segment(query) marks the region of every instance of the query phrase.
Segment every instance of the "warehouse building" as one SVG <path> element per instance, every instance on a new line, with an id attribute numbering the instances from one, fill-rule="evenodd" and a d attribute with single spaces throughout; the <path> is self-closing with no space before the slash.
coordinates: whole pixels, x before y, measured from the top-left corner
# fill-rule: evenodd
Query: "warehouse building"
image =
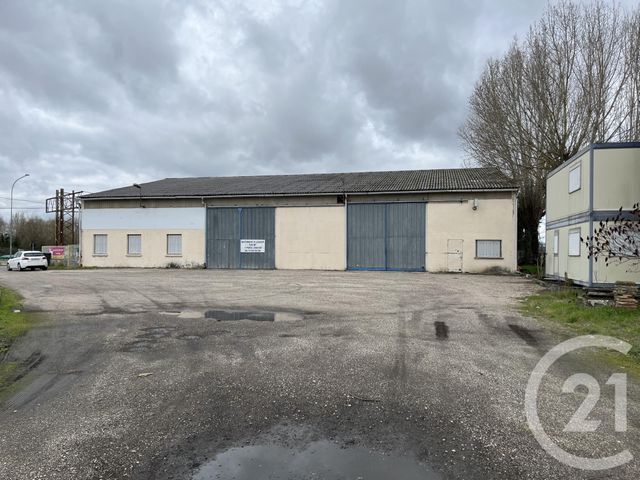
<path id="1" fill-rule="evenodd" d="M 640 200 L 640 142 L 625 143 L 613 142 L 589 145 L 547 175 L 546 236 L 546 276 L 559 280 L 570 280 L 579 285 L 607 287 L 621 281 L 640 283 L 640 273 L 629 263 L 612 260 L 609 264 L 602 260 L 598 262 L 588 255 L 588 249 L 581 239 L 593 236 L 596 227 L 620 214 L 622 218 L 632 218 L 633 205 Z M 634 252 L 625 247 L 625 237 L 621 236 L 615 250 L 620 257 L 627 259 L 634 257 Z"/>
<path id="2" fill-rule="evenodd" d="M 108 267 L 164 267 L 172 264 L 182 266 L 233 269 L 272 269 L 377 270 L 473 272 L 497 270 L 512 271 L 516 270 L 517 188 L 497 170 L 482 168 L 265 176 L 172 178 L 90 194 L 82 197 L 81 253 L 83 266 Z"/>

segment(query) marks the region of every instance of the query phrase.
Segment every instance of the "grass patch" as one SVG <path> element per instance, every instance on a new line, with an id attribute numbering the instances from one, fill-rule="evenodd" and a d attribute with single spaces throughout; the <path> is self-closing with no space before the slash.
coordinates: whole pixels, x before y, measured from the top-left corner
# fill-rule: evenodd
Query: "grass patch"
<path id="1" fill-rule="evenodd" d="M 519 271 L 523 273 L 528 274 L 537 278 L 541 278 L 543 273 L 543 272 L 538 266 L 538 265 L 531 264 L 527 264 L 525 265 L 519 265 L 518 267 Z"/>
<path id="2" fill-rule="evenodd" d="M 13 313 L 17 309 L 22 309 L 19 296 L 10 290 L 0 286 L 0 390 L 6 386 L 6 382 L 12 377 L 18 365 L 10 362 L 1 362 L 15 339 L 26 332 L 30 327 L 31 321 L 29 315 L 21 311 L 20 313 Z"/>
<path id="3" fill-rule="evenodd" d="M 615 358 L 617 363 L 634 366 L 634 370 L 640 371 L 640 311 L 617 308 L 609 306 L 598 306 L 592 307 L 583 305 L 577 289 L 565 288 L 557 291 L 546 291 L 526 298 L 523 303 L 522 310 L 527 315 L 547 321 L 564 333 L 569 333 L 581 335 L 594 334 L 610 336 L 623 340 L 634 346 L 626 356 L 616 353 L 611 353 L 610 357 Z"/>

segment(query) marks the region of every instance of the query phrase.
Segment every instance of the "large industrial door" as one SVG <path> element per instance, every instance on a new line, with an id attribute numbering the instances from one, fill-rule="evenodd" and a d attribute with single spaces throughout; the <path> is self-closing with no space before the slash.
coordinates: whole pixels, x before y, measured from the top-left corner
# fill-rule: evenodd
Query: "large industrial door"
<path id="1" fill-rule="evenodd" d="M 426 211 L 424 203 L 388 203 L 384 204 L 348 204 L 348 226 L 347 244 L 348 268 L 353 269 L 380 270 L 425 270 L 425 221 Z"/>
<path id="2" fill-rule="evenodd" d="M 386 266 L 385 255 L 385 204 L 349 204 L 347 212 L 347 261 L 349 269 L 359 269 L 384 270 Z"/>
<path id="3" fill-rule="evenodd" d="M 275 208 L 208 208 L 206 233 L 207 237 L 207 268 L 254 269 L 270 269 L 275 268 Z"/>

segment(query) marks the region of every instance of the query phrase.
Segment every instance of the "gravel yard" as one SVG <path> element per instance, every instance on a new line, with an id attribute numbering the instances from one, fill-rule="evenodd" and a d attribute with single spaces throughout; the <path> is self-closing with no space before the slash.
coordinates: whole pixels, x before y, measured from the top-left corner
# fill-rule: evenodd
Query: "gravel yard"
<path id="1" fill-rule="evenodd" d="M 518 299 L 537 290 L 535 284 L 521 277 L 384 272 L 157 270 L 111 270 L 0 272 L 0 283 L 22 294 L 26 311 L 37 312 L 37 325 L 14 345 L 9 355 L 12 361 L 31 361 L 33 368 L 3 400 L 0 409 L 0 479 L 84 478 L 217 478 L 230 455 L 237 463 L 248 447 L 273 458 L 286 452 L 317 455 L 307 465 L 344 461 L 343 475 L 357 475 L 353 463 L 391 461 L 409 479 L 416 468 L 423 468 L 426 478 L 595 478 L 604 472 L 590 474 L 560 464 L 540 447 L 528 429 L 524 412 L 524 390 L 532 369 L 548 349 L 562 340 L 546 334 L 535 321 L 518 314 Z M 612 388 L 603 385 L 612 370 L 584 351 L 551 371 L 539 398 L 541 420 L 562 446 L 573 453 L 595 457 L 612 454 L 625 447 L 632 451 L 640 445 L 638 381 L 629 377 L 628 433 L 613 432 Z M 563 427 L 584 398 L 559 393 L 563 381 L 576 372 L 588 372 L 601 381 L 603 397 L 591 416 L 602 420 L 603 428 L 592 434 L 562 434 Z M 607 473 L 612 478 L 639 478 L 640 471 L 637 459 Z M 321 471 L 317 478 L 346 478 Z"/>

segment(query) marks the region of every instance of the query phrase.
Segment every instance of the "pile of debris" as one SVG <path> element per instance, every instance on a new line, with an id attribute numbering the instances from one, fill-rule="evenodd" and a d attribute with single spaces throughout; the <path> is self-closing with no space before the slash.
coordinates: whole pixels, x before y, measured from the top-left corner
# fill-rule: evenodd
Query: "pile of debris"
<path id="1" fill-rule="evenodd" d="M 583 298 L 584 302 L 587 306 L 612 306 L 615 304 L 614 297 L 614 293 L 612 289 L 608 288 L 592 288 L 584 287 L 584 294 Z"/>
<path id="2" fill-rule="evenodd" d="M 639 305 L 638 297 L 639 291 L 638 287 L 635 283 L 629 282 L 617 282 L 614 288 L 613 294 L 614 300 L 614 304 L 616 307 L 630 309 L 637 309 Z"/>

